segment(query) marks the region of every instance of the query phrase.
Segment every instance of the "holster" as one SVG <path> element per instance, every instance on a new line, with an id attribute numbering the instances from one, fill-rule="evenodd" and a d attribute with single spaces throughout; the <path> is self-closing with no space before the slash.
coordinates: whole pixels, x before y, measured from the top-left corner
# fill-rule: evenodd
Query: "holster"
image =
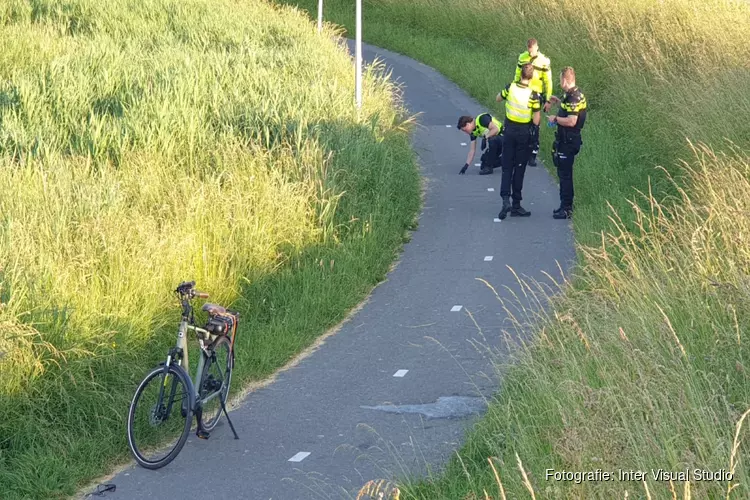
<path id="1" fill-rule="evenodd" d="M 553 164 L 556 168 L 559 167 L 558 156 L 558 150 L 559 144 L 557 140 L 554 140 L 552 144 L 552 158 Z"/>
<path id="2" fill-rule="evenodd" d="M 572 156 L 577 155 L 582 144 L 581 135 L 577 132 L 573 132 L 568 128 L 558 126 L 558 133 L 555 142 L 554 150 Z"/>

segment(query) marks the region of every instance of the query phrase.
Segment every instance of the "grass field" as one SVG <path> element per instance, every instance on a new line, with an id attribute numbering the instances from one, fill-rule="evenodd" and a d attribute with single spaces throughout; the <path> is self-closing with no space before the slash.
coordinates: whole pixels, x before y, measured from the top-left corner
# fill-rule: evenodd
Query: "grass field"
<path id="1" fill-rule="evenodd" d="M 547 314 L 516 313 L 513 304 L 497 304 L 515 313 L 517 323 L 509 328 L 534 326 L 538 340 L 518 348 L 513 366 L 503 366 L 502 391 L 447 470 L 418 483 L 404 482 L 405 498 L 440 499 L 531 498 L 590 498 L 721 498 L 750 496 L 745 413 L 750 407 L 750 352 L 745 334 L 750 321 L 750 266 L 748 212 L 750 201 L 750 124 L 750 3 L 730 0 L 634 0 L 628 3 L 599 0 L 461 0 L 379 0 L 364 3 L 364 41 L 408 55 L 438 69 L 494 112 L 500 111 L 493 97 L 512 78 L 516 59 L 530 36 L 539 39 L 541 51 L 551 58 L 556 92 L 562 66 L 573 65 L 590 104 L 583 149 L 576 163 L 576 213 L 574 224 L 581 266 Z M 562 482 L 546 478 L 547 469 L 584 472 L 599 469 L 612 472 L 634 469 L 648 472 L 646 481 Z M 326 0 L 326 20 L 354 29 L 353 2 Z M 733 481 L 695 481 L 693 469 L 722 470 L 734 470 Z M 689 482 L 654 480 L 651 470 L 690 471 Z M 542 159 L 550 164 L 551 132 L 542 127 Z M 318 2 L 287 0 L 314 13 Z M 530 283 L 528 293 L 548 294 Z"/>
<path id="2" fill-rule="evenodd" d="M 165 357 L 174 340 L 180 310 L 171 292 L 181 280 L 193 280 L 217 302 L 242 312 L 233 389 L 271 374 L 343 318 L 387 272 L 415 219 L 419 205 L 419 177 L 408 137 L 409 123 L 399 110 L 392 84 L 377 71 L 367 71 L 365 105 L 359 112 L 355 107 L 351 60 L 329 40 L 322 41 L 307 17 L 261 0 L 110 0 L 7 0 L 0 8 L 0 255 L 0 497 L 6 500 L 21 498 L 59 498 L 128 457 L 124 426 L 130 397 L 148 368 Z"/>

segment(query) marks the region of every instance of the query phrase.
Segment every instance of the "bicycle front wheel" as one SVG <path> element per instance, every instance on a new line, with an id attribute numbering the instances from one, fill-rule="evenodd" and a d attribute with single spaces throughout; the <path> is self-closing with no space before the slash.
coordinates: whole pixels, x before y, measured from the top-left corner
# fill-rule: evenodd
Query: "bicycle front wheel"
<path id="1" fill-rule="evenodd" d="M 189 402 L 189 384 L 184 370 L 171 365 L 165 374 L 164 367 L 155 368 L 146 376 L 137 389 L 130 406 L 127 425 L 128 445 L 133 456 L 140 465 L 149 469 L 157 469 L 163 467 L 172 461 L 182 449 L 190 432 L 192 421 L 192 409 Z"/>

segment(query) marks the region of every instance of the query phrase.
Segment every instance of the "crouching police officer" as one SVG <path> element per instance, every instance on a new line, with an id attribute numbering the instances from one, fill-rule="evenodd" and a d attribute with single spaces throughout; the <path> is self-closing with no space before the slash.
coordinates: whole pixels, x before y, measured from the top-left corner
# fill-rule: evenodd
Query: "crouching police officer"
<path id="1" fill-rule="evenodd" d="M 498 216 L 502 221 L 510 211 L 511 216 L 528 216 L 532 214 L 520 205 L 524 176 L 530 152 L 531 127 L 539 125 L 541 117 L 540 95 L 529 86 L 529 82 L 533 75 L 533 68 L 531 64 L 525 64 L 521 70 L 521 78 L 519 83 L 514 82 L 507 85 L 495 99 L 499 102 L 505 99 L 505 119 L 503 129 L 503 136 L 502 177 L 500 194 L 503 201 L 502 209 Z M 510 200 L 511 196 L 513 200 L 511 207 Z"/>
<path id="2" fill-rule="evenodd" d="M 570 67 L 564 67 L 560 75 L 560 84 L 565 93 L 562 100 L 553 95 L 551 101 L 560 106 L 557 115 L 548 117 L 549 124 L 557 124 L 557 129 L 552 151 L 553 163 L 556 167 L 560 183 L 560 207 L 553 212 L 553 218 L 558 219 L 567 219 L 572 216 L 574 191 L 573 184 L 573 163 L 582 145 L 581 131 L 585 124 L 587 113 L 587 104 L 585 96 L 576 84 L 574 68 Z"/>
<path id="3" fill-rule="evenodd" d="M 492 174 L 494 168 L 499 168 L 502 155 L 502 124 L 488 113 L 481 113 L 476 118 L 469 116 L 461 116 L 456 127 L 470 136 L 471 145 L 467 157 L 466 162 L 459 173 L 464 174 L 474 157 L 476 149 L 476 139 L 480 136 L 482 136 L 481 148 L 484 152 L 481 157 L 481 162 L 480 175 Z M 484 151 L 488 145 L 488 150 Z"/>

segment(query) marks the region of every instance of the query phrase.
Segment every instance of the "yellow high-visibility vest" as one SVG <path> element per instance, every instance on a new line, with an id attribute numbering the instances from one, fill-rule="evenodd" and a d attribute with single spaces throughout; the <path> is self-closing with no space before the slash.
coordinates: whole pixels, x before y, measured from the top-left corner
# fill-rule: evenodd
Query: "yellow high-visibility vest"
<path id="1" fill-rule="evenodd" d="M 521 70 L 524 64 L 532 64 L 534 71 L 533 77 L 530 79 L 529 86 L 545 98 L 545 100 L 549 101 L 553 91 L 553 86 L 551 69 L 550 64 L 550 59 L 540 52 L 534 58 L 526 51 L 519 56 L 515 74 L 515 82 L 520 82 L 521 76 Z"/>
<path id="2" fill-rule="evenodd" d="M 472 133 L 474 137 L 478 137 L 483 135 L 487 129 L 480 124 L 480 118 L 488 113 L 481 113 L 476 117 L 475 122 L 476 127 Z M 493 116 L 491 118 L 492 122 L 496 125 L 499 131 L 498 134 L 502 131 L 503 126 L 502 123 Z"/>
<path id="3" fill-rule="evenodd" d="M 501 94 L 505 102 L 506 119 L 513 122 L 520 123 L 531 123 L 533 112 L 540 110 L 541 106 L 538 93 L 533 90 L 527 85 L 513 82 L 504 89 Z"/>

